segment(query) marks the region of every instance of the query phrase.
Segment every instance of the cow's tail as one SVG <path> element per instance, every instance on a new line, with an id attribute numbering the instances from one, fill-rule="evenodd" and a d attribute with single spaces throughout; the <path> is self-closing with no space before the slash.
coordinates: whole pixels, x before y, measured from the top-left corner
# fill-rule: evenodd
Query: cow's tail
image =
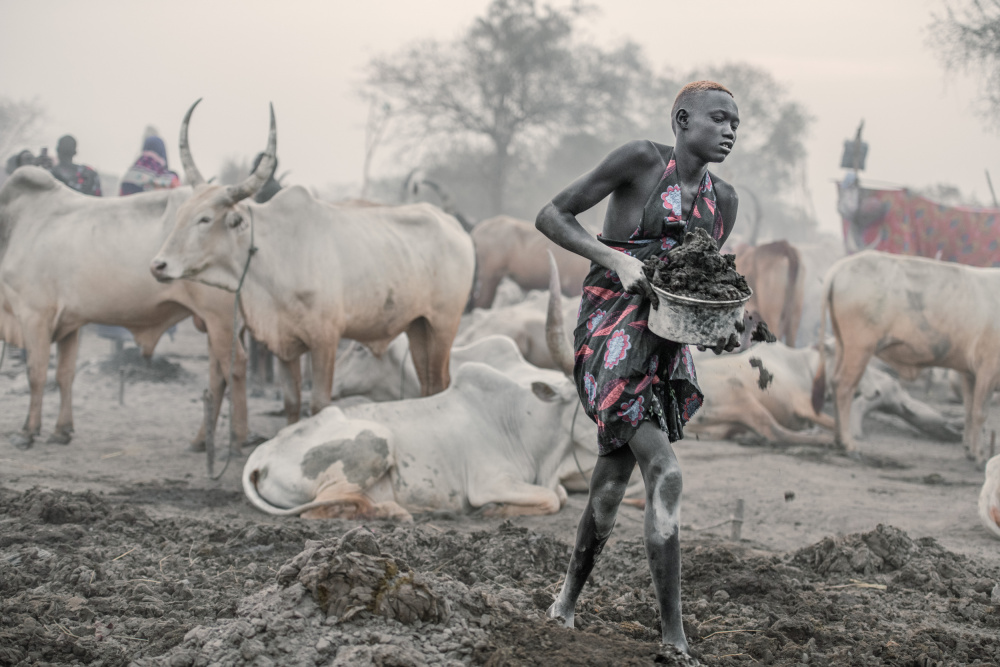
<path id="1" fill-rule="evenodd" d="M 778 331 L 778 338 L 787 341 L 794 340 L 795 332 L 788 330 L 793 320 L 792 315 L 801 262 L 800 254 L 798 250 L 786 241 L 782 240 L 778 242 L 780 250 L 785 256 L 788 263 L 787 282 L 784 297 L 781 319 Z"/>
<path id="2" fill-rule="evenodd" d="M 819 329 L 818 333 L 819 359 L 818 367 L 813 382 L 811 400 L 814 412 L 819 415 L 825 402 L 826 390 L 826 347 L 825 333 L 828 310 L 832 318 L 832 310 L 830 306 L 834 272 L 830 271 L 825 278 L 821 293 L 821 305 Z"/>
<path id="3" fill-rule="evenodd" d="M 248 465 L 244 468 L 242 481 L 245 495 L 256 508 L 268 514 L 276 516 L 297 516 L 309 510 L 324 507 L 343 504 L 341 500 L 315 501 L 289 508 L 281 508 L 273 505 L 260 495 L 256 484 L 260 469 Z"/>

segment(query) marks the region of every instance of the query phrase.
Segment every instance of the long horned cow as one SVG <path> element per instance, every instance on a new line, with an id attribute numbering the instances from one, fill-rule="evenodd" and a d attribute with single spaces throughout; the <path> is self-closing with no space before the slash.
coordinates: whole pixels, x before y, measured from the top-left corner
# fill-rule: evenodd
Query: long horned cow
<path id="1" fill-rule="evenodd" d="M 277 134 L 272 107 L 267 151 L 254 173 L 241 184 L 227 187 L 206 183 L 195 166 L 187 140 L 187 130 L 196 102 L 185 116 L 181 136 L 181 157 L 185 175 L 195 187 L 192 197 L 177 213 L 175 226 L 149 267 L 161 283 L 185 278 L 239 293 L 242 312 L 250 332 L 290 367 L 284 396 L 289 422 L 298 420 L 301 400 L 299 358 L 306 350 L 312 353 L 313 373 L 311 410 L 314 415 L 330 402 L 336 352 L 340 338 L 357 339 L 379 355 L 396 335 L 407 332 L 423 395 L 438 393 L 449 385 L 449 354 L 473 280 L 474 252 L 472 242 L 456 219 L 428 203 L 403 206 L 352 207 L 334 206 L 318 200 L 300 186 L 285 188 L 264 205 L 247 200 L 262 187 L 273 168 Z"/>

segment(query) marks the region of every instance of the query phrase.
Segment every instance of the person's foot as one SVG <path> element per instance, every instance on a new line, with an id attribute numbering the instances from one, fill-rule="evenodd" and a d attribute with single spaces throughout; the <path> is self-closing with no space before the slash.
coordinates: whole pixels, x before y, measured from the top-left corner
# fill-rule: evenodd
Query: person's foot
<path id="1" fill-rule="evenodd" d="M 575 613 L 573 609 L 566 609 L 564 605 L 561 605 L 559 600 L 556 600 L 549 608 L 546 613 L 547 617 L 560 620 L 565 628 L 574 628 L 574 619 Z"/>

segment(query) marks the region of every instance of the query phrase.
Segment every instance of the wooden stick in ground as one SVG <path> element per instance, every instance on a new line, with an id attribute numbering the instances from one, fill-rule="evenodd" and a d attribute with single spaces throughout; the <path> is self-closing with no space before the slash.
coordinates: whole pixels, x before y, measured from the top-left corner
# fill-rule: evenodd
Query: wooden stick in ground
<path id="1" fill-rule="evenodd" d="M 207 461 L 207 472 L 209 477 L 213 477 L 214 469 L 215 450 L 214 439 L 215 424 L 212 418 L 213 414 L 213 402 L 211 393 L 207 388 L 203 394 L 204 421 L 205 431 L 205 442 Z"/>
<path id="2" fill-rule="evenodd" d="M 119 392 L 118 399 L 119 405 L 124 405 L 125 381 L 125 369 L 121 368 L 119 371 Z"/>
<path id="3" fill-rule="evenodd" d="M 731 528 L 731 539 L 738 542 L 741 538 L 741 532 L 744 515 L 744 501 L 742 498 L 737 500 Z"/>

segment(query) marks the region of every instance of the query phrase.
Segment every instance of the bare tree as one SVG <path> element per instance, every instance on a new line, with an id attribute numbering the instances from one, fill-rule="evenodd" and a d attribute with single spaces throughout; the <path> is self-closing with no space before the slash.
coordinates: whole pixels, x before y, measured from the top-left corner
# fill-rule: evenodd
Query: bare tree
<path id="1" fill-rule="evenodd" d="M 528 155 L 566 133 L 603 122 L 618 104 L 623 81 L 612 74 L 620 70 L 629 50 L 617 52 L 611 69 L 596 47 L 581 48 L 572 41 L 574 23 L 584 10 L 578 3 L 566 9 L 539 8 L 533 0 L 493 0 L 482 18 L 476 19 L 463 38 L 453 43 L 427 42 L 414 44 L 391 56 L 376 59 L 371 63 L 368 85 L 390 99 L 400 115 L 416 119 L 427 141 L 445 142 L 464 151 L 484 153 L 488 162 L 490 210 L 494 213 L 503 211 L 510 170 L 519 153 Z"/>
<path id="2" fill-rule="evenodd" d="M 952 70 L 974 71 L 980 73 L 980 92 L 983 105 L 983 115 L 992 127 L 1000 128 L 1000 58 L 1000 0 L 965 0 L 961 2 L 947 2 L 945 15 L 935 15 L 930 28 L 930 42 L 943 55 L 946 67 Z"/>
<path id="3" fill-rule="evenodd" d="M 17 150 L 25 148 L 27 143 L 35 139 L 45 118 L 45 109 L 38 100 L 24 101 L 0 97 L 0 157 L 5 158 Z"/>

